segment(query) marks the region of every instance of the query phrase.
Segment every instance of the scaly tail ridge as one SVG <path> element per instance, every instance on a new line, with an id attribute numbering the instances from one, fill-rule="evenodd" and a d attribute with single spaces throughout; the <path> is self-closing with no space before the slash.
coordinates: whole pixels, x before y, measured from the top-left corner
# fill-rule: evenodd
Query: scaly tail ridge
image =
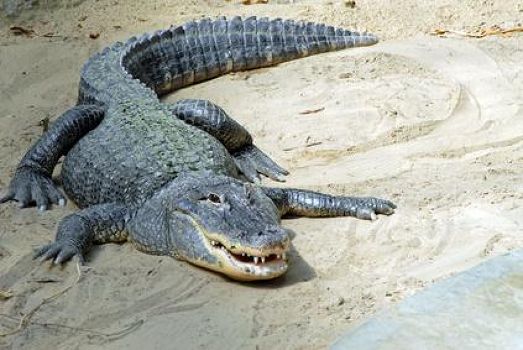
<path id="1" fill-rule="evenodd" d="M 372 34 L 355 32 L 322 24 L 289 20 L 250 17 L 245 19 L 234 17 L 230 19 L 220 18 L 214 20 L 206 19 L 187 23 L 183 25 L 135 38 L 127 43 L 120 60 L 121 67 L 134 78 L 138 79 L 158 94 L 162 95 L 197 82 L 207 80 L 228 73 L 269 66 L 299 58 L 320 53 L 353 47 L 368 46 L 376 43 L 378 39 Z"/>

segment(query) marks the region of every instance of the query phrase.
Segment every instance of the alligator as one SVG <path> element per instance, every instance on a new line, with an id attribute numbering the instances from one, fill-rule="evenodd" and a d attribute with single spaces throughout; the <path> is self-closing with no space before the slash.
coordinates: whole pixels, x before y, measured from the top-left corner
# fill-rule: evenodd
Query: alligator
<path id="1" fill-rule="evenodd" d="M 82 68 L 77 104 L 60 116 L 22 158 L 0 203 L 15 201 L 23 208 L 35 204 L 41 211 L 67 202 L 52 178 L 53 170 L 63 155 L 61 180 L 64 191 L 80 210 L 63 218 L 58 225 L 55 241 L 36 250 L 34 257 L 61 265 L 76 256 L 81 264 L 85 262 L 84 256 L 94 244 L 130 241 L 138 250 L 151 254 L 171 256 L 242 281 L 270 279 L 284 274 L 289 266 L 290 231 L 282 226 L 281 219 L 284 215 L 319 217 L 346 216 L 372 220 L 379 214 L 391 215 L 396 207 L 391 201 L 377 198 L 338 196 L 292 188 L 262 186 L 259 175 L 281 182 L 288 173 L 255 145 L 249 132 L 218 106 L 207 100 L 187 99 L 171 104 L 160 102 L 160 97 L 183 87 L 228 73 L 270 66 L 309 55 L 352 47 L 371 45 L 378 41 L 374 35 L 309 22 L 251 17 L 220 18 L 195 21 L 115 43 L 89 58 Z"/>

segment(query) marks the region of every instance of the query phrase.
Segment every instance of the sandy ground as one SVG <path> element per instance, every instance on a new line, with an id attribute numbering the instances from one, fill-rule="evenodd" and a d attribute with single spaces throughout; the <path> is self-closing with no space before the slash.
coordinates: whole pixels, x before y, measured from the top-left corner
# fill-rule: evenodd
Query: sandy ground
<path id="1" fill-rule="evenodd" d="M 69 289 L 40 306 L 17 334 L 0 338 L 0 348 L 13 349 L 130 349 L 155 348 L 204 349 L 321 349 L 332 343 L 339 335 L 379 311 L 432 283 L 494 256 L 523 246 L 523 49 L 523 35 L 483 38 L 437 38 L 428 34 L 433 29 L 471 30 L 480 25 L 512 25 L 523 18 L 523 6 L 516 1 L 412 1 L 357 1 L 354 9 L 339 1 L 299 1 L 289 4 L 242 5 L 234 2 L 160 1 L 84 1 L 79 7 L 28 12 L 18 19 L 0 22 L 0 190 L 5 188 L 22 154 L 42 133 L 39 122 L 48 116 L 51 120 L 75 102 L 80 67 L 88 56 L 112 41 L 207 15 L 253 14 L 312 20 L 352 28 L 365 28 L 378 34 L 383 41 L 374 47 L 330 53 L 291 62 L 273 68 L 230 75 L 174 93 L 166 101 L 189 97 L 207 98 L 221 105 L 253 133 L 257 144 L 292 172 L 286 184 L 338 194 L 370 195 L 391 198 L 400 206 L 395 215 L 370 223 L 349 218 L 288 220 L 284 224 L 296 231 L 291 269 L 284 278 L 268 283 L 241 284 L 166 257 L 147 256 L 132 249 L 131 245 L 107 245 L 94 249 L 79 281 L 75 264 L 53 269 L 31 261 L 32 249 L 53 239 L 57 221 L 75 209 L 73 204 L 42 213 L 34 209 L 18 210 L 14 204 L 0 206 L 0 290 L 13 292 L 11 298 L 0 301 L 0 332 L 15 329 L 21 317 L 61 290 Z M 53 33 L 54 37 L 22 37 L 9 34 L 8 25 L 31 26 L 38 35 Z M 100 33 L 98 40 L 89 39 L 89 33 Z M 321 110 L 311 114 L 301 114 L 308 110 Z"/>

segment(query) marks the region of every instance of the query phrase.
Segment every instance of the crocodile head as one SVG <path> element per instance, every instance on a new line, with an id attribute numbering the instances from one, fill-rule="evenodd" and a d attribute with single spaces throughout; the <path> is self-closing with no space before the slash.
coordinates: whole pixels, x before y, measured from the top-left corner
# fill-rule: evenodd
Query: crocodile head
<path id="1" fill-rule="evenodd" d="M 146 202 L 133 221 L 134 231 L 139 230 L 133 236 L 143 236 L 162 241 L 160 245 L 168 250 L 159 253 L 168 254 L 202 267 L 222 273 L 233 279 L 246 281 L 270 279 L 284 274 L 288 267 L 286 255 L 290 245 L 289 231 L 280 226 L 280 215 L 274 204 L 259 188 L 228 177 L 213 176 L 198 176 L 184 175 L 165 186 L 156 196 Z M 143 247 L 148 242 L 138 242 Z M 159 244 L 153 241 L 155 248 Z M 153 220 L 157 223 L 147 224 Z"/>

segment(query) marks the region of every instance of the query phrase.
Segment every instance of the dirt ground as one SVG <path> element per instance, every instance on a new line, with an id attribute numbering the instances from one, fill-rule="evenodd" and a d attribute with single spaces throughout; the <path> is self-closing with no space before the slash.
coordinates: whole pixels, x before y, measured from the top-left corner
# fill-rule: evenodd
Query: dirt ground
<path id="1" fill-rule="evenodd" d="M 291 172 L 286 184 L 338 194 L 370 195 L 390 198 L 398 204 L 397 213 L 370 223 L 351 218 L 287 220 L 284 224 L 295 231 L 291 268 L 285 277 L 268 283 L 242 284 L 167 257 L 148 256 L 134 250 L 129 244 L 95 247 L 80 279 L 74 262 L 61 269 L 35 263 L 31 258 L 33 249 L 53 239 L 58 220 L 75 210 L 74 204 L 42 213 L 33 208 L 20 210 L 13 204 L 0 206 L 0 291 L 0 333 L 16 329 L 22 317 L 28 314 L 17 333 L 0 338 L 0 349 L 133 349 L 152 348 L 203 349 L 323 349 L 343 333 L 381 310 L 430 284 L 507 251 L 523 247 L 523 34 L 467 38 L 455 33 L 446 38 L 429 35 L 435 28 L 464 32 L 492 26 L 513 27 L 523 23 L 523 5 L 517 1 L 471 1 L 357 0 L 354 8 L 346 1 L 297 1 L 250 5 L 221 1 L 84 1 L 77 7 L 40 9 L 0 23 L 0 190 L 5 189 L 21 156 L 42 133 L 41 119 L 53 119 L 76 101 L 80 66 L 90 55 L 116 40 L 206 16 L 227 15 L 253 15 L 302 19 L 373 31 L 382 41 L 376 46 L 319 55 L 270 68 L 229 75 L 173 93 L 165 99 L 171 102 L 184 97 L 206 98 L 218 103 L 252 132 L 258 145 Z M 16 36 L 8 28 L 13 25 L 34 29 L 34 36 Z"/>

